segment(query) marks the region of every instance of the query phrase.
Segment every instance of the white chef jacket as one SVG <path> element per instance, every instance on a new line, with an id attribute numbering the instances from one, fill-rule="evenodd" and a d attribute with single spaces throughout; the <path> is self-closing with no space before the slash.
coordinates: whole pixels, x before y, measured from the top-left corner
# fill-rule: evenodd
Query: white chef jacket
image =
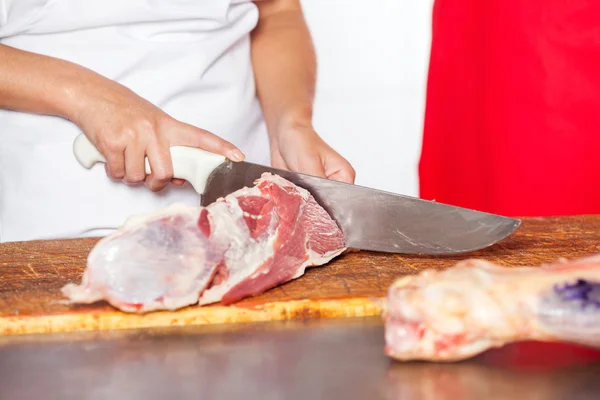
<path id="1" fill-rule="evenodd" d="M 247 160 L 265 164 L 270 162 L 265 124 L 256 95 L 250 56 L 249 34 L 258 21 L 257 7 L 249 0 L 0 0 L 0 43 L 20 49 L 68 60 L 93 70 L 128 87 L 176 119 L 213 132 L 237 145 L 247 155 Z M 73 139 L 81 132 L 76 125 L 63 118 L 0 110 L 0 242 L 28 240 L 102 236 L 112 232 L 131 215 L 155 210 L 176 202 L 197 205 L 200 199 L 188 183 L 184 188 L 170 186 L 160 193 L 153 193 L 143 186 L 133 187 L 107 177 L 102 163 L 88 170 L 77 163 L 72 150 Z"/>

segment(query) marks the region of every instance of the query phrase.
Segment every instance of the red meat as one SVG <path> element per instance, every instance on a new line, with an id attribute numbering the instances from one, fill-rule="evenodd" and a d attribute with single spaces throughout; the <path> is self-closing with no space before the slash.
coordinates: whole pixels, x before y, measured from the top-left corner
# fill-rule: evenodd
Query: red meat
<path id="1" fill-rule="evenodd" d="M 307 191 L 278 176 L 264 174 L 252 188 L 243 188 L 204 208 L 175 205 L 159 212 L 133 217 L 114 233 L 100 240 L 89 255 L 87 267 L 81 285 L 69 284 L 61 290 L 73 303 L 88 303 L 103 300 L 124 311 L 139 312 L 163 309 L 175 309 L 197 303 L 204 304 L 219 302 L 230 304 L 246 297 L 256 295 L 302 275 L 307 267 L 325 264 L 345 250 L 343 234 L 335 222 Z"/>

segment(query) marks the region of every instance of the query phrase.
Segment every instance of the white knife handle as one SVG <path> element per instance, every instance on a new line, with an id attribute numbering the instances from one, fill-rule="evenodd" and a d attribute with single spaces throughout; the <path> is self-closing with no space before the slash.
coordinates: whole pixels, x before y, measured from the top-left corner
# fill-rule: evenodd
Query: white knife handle
<path id="1" fill-rule="evenodd" d="M 223 156 L 197 148 L 182 146 L 174 146 L 170 148 L 172 160 L 174 177 L 188 181 L 199 194 L 204 193 L 207 180 L 212 171 L 227 159 Z M 99 162 L 105 163 L 106 159 L 89 140 L 84 134 L 80 134 L 75 140 L 73 144 L 73 151 L 76 158 L 81 165 L 88 169 Z M 147 157 L 145 160 L 145 169 L 147 174 L 151 173 L 150 167 Z"/>

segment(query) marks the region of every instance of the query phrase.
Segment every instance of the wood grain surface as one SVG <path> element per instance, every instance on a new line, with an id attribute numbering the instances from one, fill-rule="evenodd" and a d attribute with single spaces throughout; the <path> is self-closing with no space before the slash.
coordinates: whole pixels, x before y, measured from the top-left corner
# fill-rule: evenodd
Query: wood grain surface
<path id="1" fill-rule="evenodd" d="M 348 253 L 323 266 L 309 269 L 304 276 L 273 289 L 257 297 L 245 299 L 231 306 L 212 305 L 203 307 L 193 306 L 174 312 L 157 312 L 140 315 L 123 313 L 102 302 L 91 305 L 66 305 L 59 289 L 68 282 L 79 282 L 86 263 L 87 254 L 98 239 L 86 239 L 5 243 L 0 245 L 0 335 L 6 335 L 149 327 L 154 327 L 293 319 L 377 316 L 382 310 L 377 299 L 383 297 L 392 281 L 404 275 L 416 273 L 427 268 L 446 268 L 465 258 L 483 258 L 507 266 L 537 265 L 554 261 L 561 257 L 574 258 L 600 252 L 600 215 L 550 218 L 524 218 L 523 223 L 515 234 L 501 242 L 484 250 L 458 256 L 409 256 L 363 252 Z"/>

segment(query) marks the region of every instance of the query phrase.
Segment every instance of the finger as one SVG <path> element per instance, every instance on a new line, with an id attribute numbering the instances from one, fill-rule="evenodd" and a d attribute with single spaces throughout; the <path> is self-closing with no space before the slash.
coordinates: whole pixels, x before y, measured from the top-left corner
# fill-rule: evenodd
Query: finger
<path id="1" fill-rule="evenodd" d="M 329 175 L 327 175 L 327 178 L 333 180 L 347 183 L 354 184 L 355 180 L 355 174 L 354 170 L 351 166 L 350 168 L 343 168 Z"/>
<path id="2" fill-rule="evenodd" d="M 146 178 L 145 163 L 146 149 L 144 144 L 137 142 L 132 142 L 125 150 L 125 174 L 123 181 L 130 184 L 137 184 L 143 182 Z"/>
<path id="3" fill-rule="evenodd" d="M 171 184 L 175 185 L 176 186 L 183 186 L 186 182 L 186 180 L 182 179 L 175 178 L 171 180 Z"/>
<path id="4" fill-rule="evenodd" d="M 176 127 L 171 131 L 170 140 L 171 145 L 175 145 L 190 146 L 202 149 L 212 153 L 220 154 L 235 162 L 245 160 L 245 155 L 235 145 L 210 132 L 185 123 L 177 122 Z"/>
<path id="5" fill-rule="evenodd" d="M 108 176 L 113 179 L 119 180 L 123 178 L 125 173 L 124 154 L 125 153 L 118 151 L 114 152 L 108 152 L 105 156 L 106 161 L 105 170 Z"/>
<path id="6" fill-rule="evenodd" d="M 325 178 L 326 176 L 324 167 L 323 162 L 320 156 L 316 154 L 308 154 L 303 157 L 298 163 L 298 172 L 319 177 Z"/>
<path id="7" fill-rule="evenodd" d="M 173 177 L 173 171 L 171 155 L 169 146 L 165 143 L 152 142 L 148 146 L 146 152 L 150 166 L 151 174 L 146 177 L 146 186 L 153 191 L 159 191 L 166 187 Z"/>
<path id="8" fill-rule="evenodd" d="M 354 184 L 356 175 L 355 171 L 351 164 L 344 158 L 340 155 L 332 150 L 332 154 L 328 155 L 325 160 L 325 165 L 326 175 L 328 179 L 334 180 L 347 183 Z"/>
<path id="9" fill-rule="evenodd" d="M 271 164 L 273 168 L 275 168 L 285 170 L 289 170 L 289 168 L 282 157 L 278 150 L 276 151 L 271 154 Z"/>

